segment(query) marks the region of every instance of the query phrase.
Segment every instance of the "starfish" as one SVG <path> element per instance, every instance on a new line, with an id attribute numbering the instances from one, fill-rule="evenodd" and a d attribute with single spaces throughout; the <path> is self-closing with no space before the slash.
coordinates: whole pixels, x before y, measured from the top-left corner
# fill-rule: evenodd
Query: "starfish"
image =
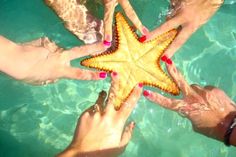
<path id="1" fill-rule="evenodd" d="M 117 72 L 119 75 L 119 90 L 116 91 L 114 105 L 115 109 L 119 109 L 124 101 L 126 100 L 133 89 L 138 83 L 143 83 L 141 84 L 159 88 L 164 91 L 165 91 L 174 95 L 178 95 L 180 91 L 178 87 L 174 81 L 161 69 L 160 63 L 160 59 L 165 50 L 175 38 L 178 32 L 178 29 L 173 29 L 157 37 L 150 41 L 142 43 L 138 40 L 138 36 L 135 34 L 122 14 L 118 12 L 116 15 L 116 22 L 115 26 L 117 34 L 116 37 L 116 50 L 103 52 L 103 53 L 81 61 L 81 65 L 92 68 L 109 72 Z"/>

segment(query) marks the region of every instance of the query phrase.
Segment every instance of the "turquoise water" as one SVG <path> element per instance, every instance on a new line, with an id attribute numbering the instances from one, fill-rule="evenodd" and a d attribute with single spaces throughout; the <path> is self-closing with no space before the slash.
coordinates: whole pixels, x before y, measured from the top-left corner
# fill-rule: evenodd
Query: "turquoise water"
<path id="1" fill-rule="evenodd" d="M 31 86 L 11 79 L 1 74 L 0 76 L 0 157 L 32 157 L 47 157 L 52 156 L 65 148 L 71 140 L 77 119 L 84 109 L 93 104 L 99 92 L 104 89 L 109 90 L 109 78 L 104 81 L 83 81 L 61 80 L 55 84 L 42 87 Z M 214 85 L 221 88 L 236 102 L 236 1 L 228 0 L 224 5 L 212 19 L 192 36 L 188 42 L 181 48 L 175 56 L 174 60 L 178 67 L 184 74 L 189 83 L 197 83 L 203 85 Z M 236 148 L 226 148 L 222 143 L 195 133 L 192 130 L 190 122 L 173 112 L 165 110 L 142 97 L 139 102 L 130 119 L 135 120 L 137 125 L 132 139 L 122 157 L 230 157 L 236 157 Z M 64 29 L 63 24 L 51 10 L 45 6 L 41 0 L 13 0 L 9 1 L 5 0 L 0 0 L 0 33 L 8 38 L 17 42 L 28 41 L 43 36 L 47 36 L 65 48 L 83 44 L 74 37 L 74 36 Z M 139 16 L 149 29 L 153 29 L 162 22 L 167 11 L 168 5 L 168 0 L 151 1 L 143 0 L 131 0 L 132 3 Z M 74 61 L 73 63 L 76 67 L 80 61 Z"/>

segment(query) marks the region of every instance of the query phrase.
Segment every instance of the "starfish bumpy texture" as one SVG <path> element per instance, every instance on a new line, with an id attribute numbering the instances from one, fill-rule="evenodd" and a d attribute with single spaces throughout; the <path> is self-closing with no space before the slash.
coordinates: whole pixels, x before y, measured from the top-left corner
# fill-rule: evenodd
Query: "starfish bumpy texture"
<path id="1" fill-rule="evenodd" d="M 175 38 L 178 32 L 178 29 L 173 29 L 161 35 L 150 41 L 143 43 L 139 42 L 137 35 L 134 33 L 122 14 L 117 12 L 116 17 L 116 26 L 115 26 L 117 33 L 116 42 L 117 48 L 113 51 L 108 51 L 93 57 L 85 59 L 80 63 L 84 66 L 101 70 L 109 72 L 117 72 L 119 76 L 119 89 L 115 93 L 114 108 L 119 109 L 123 102 L 127 99 L 129 95 L 132 91 L 135 86 L 139 83 L 150 86 L 159 88 L 164 91 L 170 93 L 174 95 L 178 95 L 180 91 L 178 87 L 174 81 L 161 69 L 160 63 L 160 59 L 165 50 L 171 43 Z"/>

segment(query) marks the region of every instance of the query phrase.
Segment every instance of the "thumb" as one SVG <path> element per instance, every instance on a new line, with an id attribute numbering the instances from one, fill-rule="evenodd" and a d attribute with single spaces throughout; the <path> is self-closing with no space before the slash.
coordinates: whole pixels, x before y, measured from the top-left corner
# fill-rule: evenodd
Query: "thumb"
<path id="1" fill-rule="evenodd" d="M 63 77 L 65 78 L 81 80 L 101 80 L 106 78 L 107 77 L 107 73 L 106 72 L 102 72 L 86 70 L 72 67 L 68 67 L 64 69 L 63 73 Z"/>
<path id="2" fill-rule="evenodd" d="M 160 35 L 164 33 L 169 31 L 170 30 L 174 28 L 176 28 L 183 24 L 183 18 L 180 17 L 182 16 L 176 16 L 178 17 L 173 17 L 173 18 L 167 21 L 160 26 L 155 29 L 148 34 L 148 40 L 151 40 Z"/>
<path id="3" fill-rule="evenodd" d="M 127 145 L 130 140 L 132 136 L 133 131 L 135 126 L 135 122 L 132 122 L 128 124 L 125 128 L 122 135 L 120 145 L 121 147 L 125 147 Z"/>

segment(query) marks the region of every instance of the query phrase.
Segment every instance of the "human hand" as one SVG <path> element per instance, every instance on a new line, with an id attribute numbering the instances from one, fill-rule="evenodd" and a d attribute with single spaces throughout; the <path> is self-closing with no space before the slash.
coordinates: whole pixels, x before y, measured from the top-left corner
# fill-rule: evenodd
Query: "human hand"
<path id="1" fill-rule="evenodd" d="M 103 0 L 105 8 L 104 17 L 104 43 L 106 46 L 110 46 L 111 45 L 112 37 L 112 29 L 113 17 L 115 9 L 115 8 L 119 3 L 124 10 L 127 16 L 132 22 L 137 29 L 142 33 L 143 37 L 140 38 L 141 42 L 142 41 L 146 40 L 146 36 L 145 36 L 149 31 L 142 23 L 139 19 L 137 15 L 133 9 L 129 1 L 127 0 Z"/>
<path id="2" fill-rule="evenodd" d="M 66 28 L 70 31 L 76 36 L 87 44 L 90 44 L 96 42 L 101 41 L 103 36 L 103 25 L 102 20 L 99 19 L 92 15 L 85 5 L 86 1 L 87 0 L 44 0 L 47 5 L 53 9 L 56 13 L 64 22 L 63 22 Z"/>
<path id="3" fill-rule="evenodd" d="M 174 27 L 182 26 L 182 30 L 181 30 L 176 38 L 168 48 L 163 55 L 164 56 L 168 56 L 166 57 L 171 58 L 174 54 L 188 39 L 195 31 L 209 20 L 215 13 L 220 7 L 223 4 L 224 0 L 171 0 L 171 12 L 167 17 L 167 21 L 147 35 L 148 40 L 152 39 L 156 36 L 165 32 L 173 28 Z"/>
<path id="4" fill-rule="evenodd" d="M 144 35 L 148 33 L 148 29 L 144 26 L 142 24 L 132 7 L 128 0 L 103 0 L 104 4 L 104 17 L 103 22 L 92 15 L 89 12 L 85 5 L 86 1 L 72 0 L 68 1 L 60 0 L 44 0 L 46 4 L 54 10 L 60 18 L 62 18 L 65 23 L 65 27 L 68 29 L 80 39 L 87 43 L 91 43 L 102 40 L 102 36 L 104 33 L 104 45 L 110 47 L 112 39 L 112 31 L 113 15 L 116 7 L 118 3 L 122 6 L 127 16 L 133 23 L 136 28 Z M 141 40 L 145 40 L 146 39 L 145 35 Z M 102 30 L 104 24 L 104 32 Z"/>
<path id="5" fill-rule="evenodd" d="M 119 76 L 115 73 L 112 73 L 112 84 L 108 100 L 106 102 L 106 95 L 105 91 L 101 92 L 95 104 L 82 113 L 78 121 L 73 140 L 66 150 L 59 154 L 58 157 L 68 157 L 77 156 L 84 157 L 82 156 L 91 157 L 105 157 L 116 156 L 122 153 L 129 141 L 130 141 L 135 124 L 133 121 L 124 128 L 126 122 L 128 118 L 135 106 L 140 96 L 143 88 L 137 85 L 119 110 L 115 110 L 113 103 L 115 95 L 114 94 L 118 87 L 117 81 Z"/>
<path id="6" fill-rule="evenodd" d="M 75 79 L 82 80 L 96 80 L 103 79 L 107 76 L 105 72 L 97 72 L 86 70 L 84 70 L 70 66 L 70 61 L 77 58 L 85 56 L 91 54 L 100 52 L 106 50 L 102 42 L 73 48 L 68 50 L 64 50 L 60 48 L 54 43 L 45 38 L 21 45 L 16 44 L 0 36 L 0 48 L 2 53 L 1 57 L 2 61 L 1 60 L 0 70 L 14 78 L 29 83 L 41 85 L 54 82 L 58 79 L 63 78 Z"/>
<path id="7" fill-rule="evenodd" d="M 184 78 L 181 74 L 176 68 L 174 64 L 166 64 L 168 71 L 174 80 L 178 85 L 183 94 L 183 98 L 181 99 L 168 98 L 163 96 L 160 94 L 149 91 L 144 91 L 144 95 L 151 101 L 158 104 L 163 107 L 177 112 L 183 116 L 188 118 L 192 123 L 193 128 L 195 131 L 207 136 L 218 140 L 223 141 L 225 133 L 229 126 L 234 116 L 236 116 L 236 105 L 223 91 L 218 88 L 211 86 L 200 87 L 200 86 L 194 84 L 192 85 L 188 85 Z M 231 138 L 231 144 L 236 146 L 236 136 L 233 137 L 235 138 Z M 236 134 L 236 128 L 235 130 L 235 136 Z"/>

